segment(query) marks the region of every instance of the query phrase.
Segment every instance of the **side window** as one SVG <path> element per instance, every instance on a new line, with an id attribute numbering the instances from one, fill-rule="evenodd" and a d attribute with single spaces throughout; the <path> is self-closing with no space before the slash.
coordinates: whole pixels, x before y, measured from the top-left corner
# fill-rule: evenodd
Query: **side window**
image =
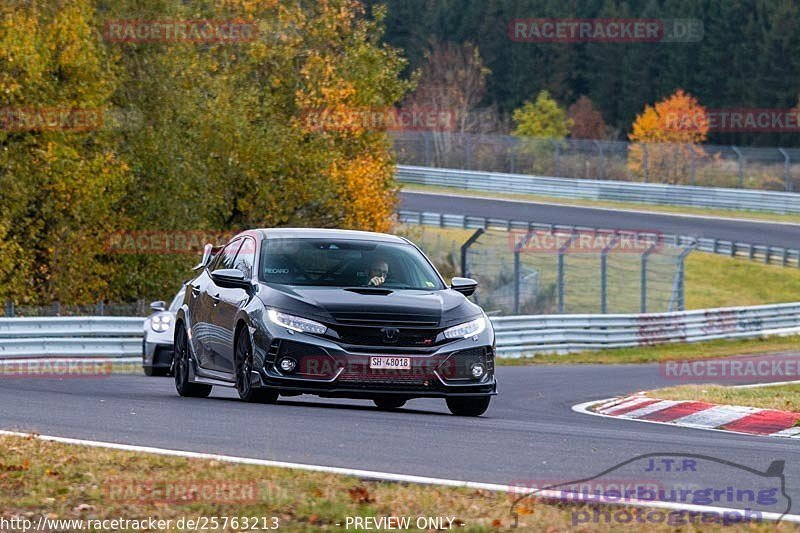
<path id="1" fill-rule="evenodd" d="M 254 268 L 255 242 L 250 238 L 245 238 L 241 247 L 238 252 L 232 268 L 238 269 L 244 274 L 247 279 L 252 279 Z"/>
<path id="2" fill-rule="evenodd" d="M 236 255 L 242 243 L 240 239 L 230 243 L 222 250 L 218 254 L 210 268 L 211 271 L 234 268 L 233 267 Z"/>

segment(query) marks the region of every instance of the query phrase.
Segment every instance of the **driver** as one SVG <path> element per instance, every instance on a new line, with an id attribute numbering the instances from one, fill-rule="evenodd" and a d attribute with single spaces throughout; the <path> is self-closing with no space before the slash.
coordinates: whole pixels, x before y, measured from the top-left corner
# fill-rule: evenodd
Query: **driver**
<path id="1" fill-rule="evenodd" d="M 369 272 L 369 278 L 368 286 L 379 286 L 385 283 L 389 270 L 388 263 L 382 259 L 374 259 L 370 265 Z"/>

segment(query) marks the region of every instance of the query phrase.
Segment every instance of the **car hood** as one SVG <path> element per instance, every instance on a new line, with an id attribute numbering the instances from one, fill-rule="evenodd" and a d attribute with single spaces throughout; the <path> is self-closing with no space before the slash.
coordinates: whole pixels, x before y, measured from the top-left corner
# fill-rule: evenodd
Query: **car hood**
<path id="1" fill-rule="evenodd" d="M 443 327 L 470 319 L 481 313 L 480 308 L 454 290 L 404 290 L 359 288 L 309 287 L 288 286 L 275 284 L 260 285 L 259 296 L 266 307 L 272 307 L 291 313 L 328 322 L 348 321 L 354 319 L 365 319 L 393 321 L 416 321 L 435 322 Z"/>

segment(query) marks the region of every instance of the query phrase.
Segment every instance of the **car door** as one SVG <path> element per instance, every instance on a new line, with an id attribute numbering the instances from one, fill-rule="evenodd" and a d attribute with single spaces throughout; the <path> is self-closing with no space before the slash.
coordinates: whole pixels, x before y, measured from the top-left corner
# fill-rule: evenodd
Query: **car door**
<path id="1" fill-rule="evenodd" d="M 211 353 L 208 340 L 210 330 L 208 320 L 211 303 L 208 293 L 210 280 L 209 269 L 204 269 L 201 274 L 189 282 L 187 289 L 188 294 L 187 299 L 189 309 L 188 320 L 191 331 L 189 342 L 200 366 L 204 368 L 210 368 L 211 362 Z"/>
<path id="2" fill-rule="evenodd" d="M 217 370 L 232 373 L 234 369 L 234 339 L 236 315 L 239 309 L 246 305 L 250 296 L 247 289 L 240 287 L 219 286 L 219 300 L 216 305 L 215 317 L 218 321 L 215 325 L 220 334 L 225 336 L 225 341 L 215 346 L 214 362 Z M 254 270 L 254 257 L 256 246 L 255 240 L 250 237 L 244 237 L 234 261 L 232 268 L 240 270 L 248 281 L 253 280 Z"/>
<path id="3" fill-rule="evenodd" d="M 223 295 L 229 290 L 217 284 L 213 278 L 213 271 L 234 268 L 235 260 L 242 243 L 242 238 L 237 238 L 232 241 L 221 250 L 218 258 L 209 270 L 211 275 L 207 284 L 208 305 L 207 324 L 208 332 L 206 336 L 207 344 L 209 368 L 220 371 L 230 371 L 222 358 L 227 350 L 228 345 L 232 343 L 232 335 L 226 327 L 231 319 L 226 316 L 230 311 L 228 307 L 221 304 Z"/>

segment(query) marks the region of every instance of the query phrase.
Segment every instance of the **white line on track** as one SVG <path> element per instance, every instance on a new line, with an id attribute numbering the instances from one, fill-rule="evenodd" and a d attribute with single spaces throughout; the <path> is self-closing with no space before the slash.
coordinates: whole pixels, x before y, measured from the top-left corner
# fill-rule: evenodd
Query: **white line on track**
<path id="1" fill-rule="evenodd" d="M 134 445 L 43 435 L 14 431 L 0 430 L 0 435 L 37 438 L 43 441 L 151 454 L 217 461 L 260 466 L 296 469 L 353 476 L 377 480 L 480 489 L 498 492 L 505 492 L 523 495 L 530 491 L 524 487 L 438 478 L 316 465 L 222 455 Z M 746 512 L 742 509 L 667 502 L 658 502 L 629 499 L 620 499 L 616 501 L 603 502 L 612 505 L 626 505 L 647 508 L 715 513 L 719 515 L 733 511 Z M 565 495 L 562 491 L 552 490 L 544 490 L 536 492 L 536 497 L 550 499 L 565 499 L 574 504 L 576 494 Z M 764 520 L 781 520 L 800 523 L 800 515 L 783 515 L 764 511 L 761 515 Z M 582 405 L 588 406 L 598 402 L 594 401 Z"/>
<path id="2" fill-rule="evenodd" d="M 403 192 L 411 194 L 420 194 L 434 196 L 443 196 L 457 198 L 500 201 L 506 202 L 547 206 L 552 207 L 564 207 L 580 209 L 590 209 L 602 211 L 639 214 L 653 216 L 667 216 L 681 218 L 688 218 L 723 221 L 752 223 L 757 224 L 778 225 L 798 227 L 800 223 L 794 222 L 772 221 L 762 219 L 736 218 L 732 216 L 719 216 L 653 211 L 619 208 L 599 207 L 562 203 L 557 203 L 520 199 L 503 198 L 479 195 L 457 194 L 457 193 L 425 191 L 404 188 Z M 668 206 L 672 204 L 652 204 L 656 206 Z M 586 201 L 598 201 L 588 199 Z"/>

